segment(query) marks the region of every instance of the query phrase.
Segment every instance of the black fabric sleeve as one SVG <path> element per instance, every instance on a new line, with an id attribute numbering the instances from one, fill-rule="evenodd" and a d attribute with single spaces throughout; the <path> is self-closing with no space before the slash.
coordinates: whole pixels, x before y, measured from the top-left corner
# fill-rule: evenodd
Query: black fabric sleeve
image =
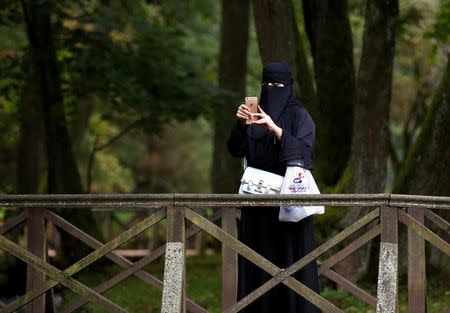
<path id="1" fill-rule="evenodd" d="M 280 140 L 280 161 L 285 162 L 291 160 L 298 159 L 303 160 L 304 167 L 311 170 L 313 166 L 312 162 L 315 137 L 315 125 L 310 115 L 306 113 L 298 126 L 292 133 L 284 129 L 283 130 Z"/>
<path id="2" fill-rule="evenodd" d="M 247 151 L 246 144 L 246 133 L 247 125 L 243 124 L 239 121 L 237 121 L 236 124 L 232 130 L 230 135 L 227 141 L 227 146 L 231 155 L 234 157 L 243 157 L 245 156 Z"/>

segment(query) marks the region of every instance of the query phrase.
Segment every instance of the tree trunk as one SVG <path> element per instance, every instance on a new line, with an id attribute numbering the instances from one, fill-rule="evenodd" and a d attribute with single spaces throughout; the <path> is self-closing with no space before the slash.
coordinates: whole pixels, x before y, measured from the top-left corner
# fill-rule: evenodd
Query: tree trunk
<path id="1" fill-rule="evenodd" d="M 347 0 L 302 0 L 306 32 L 309 39 L 314 62 L 317 99 L 317 107 L 311 110 L 317 125 L 317 134 L 315 160 L 316 175 L 320 182 L 327 186 L 332 186 L 336 184 L 343 173 L 349 159 L 352 134 L 353 111 L 355 90 L 355 74 L 353 58 L 353 43 L 347 8 Z"/>
<path id="2" fill-rule="evenodd" d="M 409 193 L 426 195 L 445 196 L 450 196 L 450 135 L 450 122 L 450 105 L 449 101 L 450 97 L 450 63 L 449 60 L 439 86 L 434 95 L 432 103 L 428 110 L 427 115 L 421 126 L 421 132 L 415 143 L 408 152 L 407 157 L 395 182 L 394 187 L 394 193 Z"/>
<path id="3" fill-rule="evenodd" d="M 394 184 L 394 193 L 415 194 L 442 196 L 450 196 L 450 110 L 450 54 L 448 54 L 447 66 L 439 86 L 434 95 L 432 103 L 421 126 L 421 131 L 415 143 L 409 150 L 406 159 Z M 430 264 L 439 270 L 440 279 L 450 279 L 450 270 L 448 266 L 448 257 L 444 255 L 441 251 L 433 247 L 431 250 Z M 438 214 L 446 220 L 450 222 L 450 212 L 443 210 Z M 437 233 L 443 238 L 448 240 L 448 234 L 442 231 L 437 230 Z"/>
<path id="4" fill-rule="evenodd" d="M 42 115 L 37 87 L 31 78 L 36 76 L 34 76 L 30 69 L 27 75 L 21 100 L 19 107 L 20 131 L 19 136 L 17 156 L 17 188 L 16 192 L 19 194 L 31 194 L 38 193 L 41 180 L 45 170 L 44 161 L 45 163 L 44 146 L 43 141 L 44 137 L 43 132 Z M 29 64 L 29 56 L 25 56 L 25 62 Z"/>
<path id="5" fill-rule="evenodd" d="M 317 108 L 317 98 L 315 89 L 314 80 L 312 73 L 312 69 L 308 64 L 307 56 L 309 52 L 305 46 L 307 40 L 300 31 L 299 27 L 299 23 L 304 24 L 303 16 L 299 17 L 300 16 L 294 13 L 294 21 L 295 25 L 294 30 L 298 39 L 296 53 L 297 53 L 296 60 L 297 72 L 295 73 L 296 75 L 299 87 L 299 91 L 297 93 L 297 98 L 302 104 L 306 106 L 311 113 Z"/>
<path id="6" fill-rule="evenodd" d="M 39 108 L 40 103 L 36 92 L 35 85 L 31 79 L 30 67 L 25 65 L 26 79 L 22 92 L 22 96 L 18 105 L 19 109 L 19 137 L 17 145 L 16 174 L 17 180 L 15 192 L 19 194 L 29 194 L 38 193 L 39 185 L 44 172 L 43 165 L 44 160 L 42 118 Z M 26 264 L 7 254 L 4 258 L 0 259 L 1 267 L 7 269 L 6 279 L 0 281 L 0 294 L 10 297 L 25 293 L 26 281 Z M 21 236 L 23 230 L 21 227 L 17 227 L 11 231 L 12 237 Z M 5 221 L 15 216 L 20 212 L 12 211 L 5 211 Z M 26 65 L 29 60 L 29 54 L 25 54 L 24 59 Z"/>
<path id="7" fill-rule="evenodd" d="M 359 71 L 357 97 L 355 108 L 351 164 L 353 171 L 352 189 L 354 193 L 377 193 L 385 191 L 387 172 L 387 160 L 389 153 L 389 133 L 388 128 L 395 41 L 395 24 L 398 14 L 398 0 L 369 0 L 367 4 L 363 47 Z M 365 273 L 370 259 L 370 244 L 365 249 L 361 249 L 340 263 L 340 271 L 353 281 L 357 280 L 361 275 Z M 364 215 L 368 210 L 356 209 L 351 209 L 344 216 L 339 223 L 342 228 Z"/>
<path id="8" fill-rule="evenodd" d="M 249 29 L 249 0 L 222 0 L 221 40 L 219 62 L 219 87 L 227 91 L 229 93 L 223 97 L 221 103 L 217 105 L 214 111 L 215 123 L 214 148 L 212 175 L 213 192 L 218 193 L 236 193 L 238 189 L 238 185 L 242 171 L 240 165 L 241 161 L 231 157 L 226 148 L 226 141 L 236 119 L 235 114 L 238 105 L 244 101 L 245 91 L 245 82 L 247 63 L 248 29 Z"/>
<path id="9" fill-rule="evenodd" d="M 285 62 L 288 65 L 294 78 L 294 88 L 298 99 L 309 108 L 315 103 L 314 88 L 307 64 L 305 50 L 298 30 L 293 6 L 291 1 L 259 0 L 253 0 L 253 4 L 257 36 L 259 45 L 259 49 L 263 64 L 275 61 Z"/>
<path id="10" fill-rule="evenodd" d="M 68 132 L 64 113 L 63 100 L 56 56 L 56 50 L 54 45 L 50 17 L 52 1 L 40 2 L 36 1 L 22 0 L 27 35 L 30 48 L 32 72 L 36 75 L 31 78 L 36 82 L 41 104 L 44 123 L 45 140 L 47 157 L 47 187 L 48 193 L 82 193 L 83 189 L 77 166 L 72 150 L 71 141 Z M 97 238 L 101 239 L 91 212 L 84 210 L 80 210 L 75 214 L 70 214 L 69 210 L 65 209 L 62 215 L 77 226 L 88 232 Z M 86 246 L 81 246 L 77 240 L 62 232 L 63 237 L 62 241 L 65 245 L 61 254 L 63 264 L 78 258 L 89 251 Z"/>
<path id="11" fill-rule="evenodd" d="M 89 126 L 89 121 L 94 111 L 95 95 L 87 93 L 86 96 L 77 103 L 77 115 L 72 124 L 71 131 L 70 130 L 72 141 L 72 147 L 77 160 L 80 160 L 81 157 L 80 146 L 82 143 L 85 133 Z"/>
<path id="12" fill-rule="evenodd" d="M 69 192 L 70 193 L 82 193 L 82 188 L 81 181 L 75 161 L 72 152 L 71 143 L 66 124 L 63 105 L 63 100 L 54 44 L 52 34 L 50 15 L 52 1 L 48 1 L 40 3 L 34 1 L 22 0 L 25 17 L 27 33 L 32 54 L 32 61 L 35 69 L 39 84 L 39 91 L 41 98 L 44 119 L 46 143 L 46 147 L 48 155 L 48 189 L 49 193 Z"/>

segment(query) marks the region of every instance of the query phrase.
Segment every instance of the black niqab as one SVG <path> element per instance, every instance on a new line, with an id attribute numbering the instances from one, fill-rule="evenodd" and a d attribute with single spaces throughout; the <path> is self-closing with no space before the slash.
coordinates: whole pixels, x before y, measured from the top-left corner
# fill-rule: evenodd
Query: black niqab
<path id="1" fill-rule="evenodd" d="M 292 86 L 293 80 L 290 71 L 284 63 L 274 62 L 266 65 L 263 70 L 262 79 L 262 84 L 259 104 L 263 111 L 268 114 L 275 123 L 277 122 L 289 102 L 294 99 Z M 258 125 L 250 126 L 249 135 L 254 138 L 259 138 L 269 133 L 268 130 Z M 283 83 L 284 87 L 269 86 L 268 83 Z"/>
<path id="2" fill-rule="evenodd" d="M 277 121 L 288 103 L 293 97 L 292 83 L 293 81 L 290 71 L 284 63 L 270 63 L 263 68 L 262 85 L 260 99 L 260 107 L 271 117 L 273 121 Z M 268 86 L 269 82 L 283 83 L 285 87 Z"/>

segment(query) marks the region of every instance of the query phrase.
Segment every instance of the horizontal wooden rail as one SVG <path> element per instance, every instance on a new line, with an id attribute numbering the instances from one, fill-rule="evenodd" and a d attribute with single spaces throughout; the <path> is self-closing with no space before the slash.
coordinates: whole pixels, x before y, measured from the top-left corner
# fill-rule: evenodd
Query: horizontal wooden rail
<path id="1" fill-rule="evenodd" d="M 69 208 L 101 208 L 106 209 L 115 208 L 128 209 L 166 207 L 212 207 L 275 206 L 300 203 L 304 205 L 312 205 L 367 207 L 389 206 L 400 207 L 424 207 L 432 209 L 450 209 L 450 197 L 424 196 L 392 194 L 331 194 L 309 195 L 250 195 L 228 194 L 37 194 L 35 195 L 0 195 L 0 206 L 7 207 L 24 207 Z"/>
<path id="2" fill-rule="evenodd" d="M 450 245 L 447 239 L 440 237 L 425 226 L 424 216 L 448 236 L 450 223 L 431 211 L 435 209 L 450 209 L 450 197 L 443 197 L 389 194 L 332 194 L 310 195 L 249 195 L 227 194 L 53 194 L 49 195 L 0 195 L 0 208 L 27 208 L 0 227 L 0 249 L 8 251 L 37 270 L 35 275 L 48 275 L 46 280 L 29 288 L 24 296 L 9 303 L 0 304 L 0 312 L 12 312 L 29 303 L 36 304 L 39 297 L 58 283 L 62 283 L 82 296 L 63 311 L 69 313 L 88 302 L 98 303 L 110 312 L 124 312 L 126 311 L 104 297 L 103 293 L 128 277 L 134 275 L 163 291 L 162 311 L 173 312 L 207 312 L 185 296 L 185 240 L 202 229 L 223 243 L 223 261 L 231 263 L 222 274 L 225 281 L 222 286 L 229 289 L 224 295 L 222 310 L 226 312 L 238 312 L 277 285 L 284 284 L 325 312 L 343 312 L 339 308 L 295 279 L 292 275 L 311 262 L 316 262 L 318 257 L 340 244 L 362 228 L 362 233 L 319 264 L 318 273 L 329 278 L 371 306 L 377 306 L 377 312 L 395 312 L 398 298 L 398 222 L 408 226 L 408 235 L 409 249 L 409 293 L 415 297 L 409 304 L 410 312 L 414 307 L 423 308 L 426 304 L 425 254 L 422 248 L 425 239 L 450 257 Z M 285 204 L 320 205 L 358 209 L 371 208 L 370 212 L 285 269 L 280 268 L 241 242 L 236 237 L 236 207 L 271 207 Z M 28 229 L 31 221 L 35 221 L 40 210 L 44 212 L 44 218 L 96 250 L 64 270 L 56 269 L 46 262 L 44 257 L 38 255 L 45 245 L 38 249 L 38 254 L 20 247 L 3 235 L 27 220 Z M 131 227 L 104 245 L 46 208 L 114 210 L 120 211 L 127 210 L 142 211 L 122 226 Z M 380 249 L 378 295 L 375 297 L 334 271 L 332 267 L 380 234 Z M 157 249 L 147 256 L 134 263 L 118 255 L 116 250 L 119 246 L 165 218 L 167 213 L 168 243 Z M 267 272 L 273 277 L 238 302 L 235 295 L 236 281 L 236 252 Z M 108 258 L 124 269 L 109 280 L 93 288 L 85 286 L 71 276 L 102 257 Z M 166 264 L 163 282 L 145 271 L 143 267 L 166 252 Z M 208 220 L 190 208 L 221 208 Z M 151 208 L 165 208 L 150 216 L 144 210 Z M 212 222 L 222 217 L 222 229 Z M 44 312 L 38 304 L 36 312 Z M 186 219 L 192 223 L 185 226 Z M 382 212 L 379 222 L 380 208 Z"/>

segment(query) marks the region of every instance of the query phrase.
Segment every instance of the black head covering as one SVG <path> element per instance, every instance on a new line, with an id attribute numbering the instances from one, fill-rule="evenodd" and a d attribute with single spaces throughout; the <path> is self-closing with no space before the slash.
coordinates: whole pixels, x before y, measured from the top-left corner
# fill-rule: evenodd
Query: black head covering
<path id="1" fill-rule="evenodd" d="M 262 77 L 262 85 L 260 97 L 260 107 L 271 117 L 273 121 L 277 121 L 279 119 L 280 115 L 288 103 L 293 97 L 292 85 L 293 81 L 292 76 L 288 68 L 284 63 L 274 62 L 266 65 L 263 70 Z M 268 86 L 268 82 L 284 83 L 285 87 Z"/>
<path id="2" fill-rule="evenodd" d="M 275 123 L 279 120 L 281 114 L 289 102 L 294 99 L 293 88 L 292 89 L 293 81 L 292 76 L 286 64 L 279 62 L 268 63 L 263 69 L 262 78 L 262 84 L 259 104 L 263 111 L 269 115 Z M 254 138 L 259 138 L 270 133 L 268 130 L 258 125 L 251 125 L 249 135 Z M 269 82 L 283 83 L 285 87 L 268 86 Z"/>

